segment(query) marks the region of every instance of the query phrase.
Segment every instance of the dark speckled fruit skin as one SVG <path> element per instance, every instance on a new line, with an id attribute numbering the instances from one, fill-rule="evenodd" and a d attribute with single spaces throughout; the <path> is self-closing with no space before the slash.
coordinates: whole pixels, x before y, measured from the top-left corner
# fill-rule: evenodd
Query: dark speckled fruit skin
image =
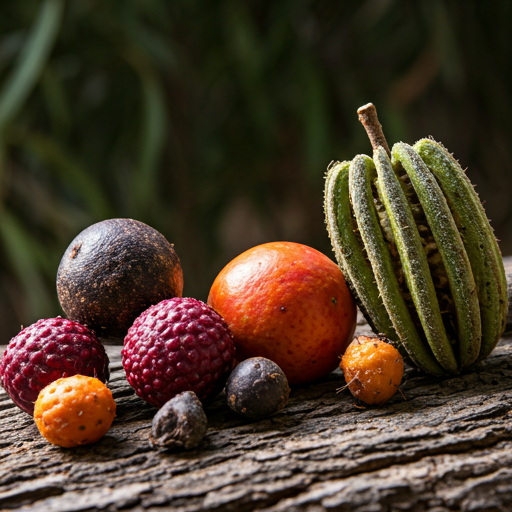
<path id="1" fill-rule="evenodd" d="M 128 381 L 140 397 L 156 407 L 161 407 L 172 398 L 183 391 L 193 391 L 203 403 L 208 403 L 221 391 L 232 368 L 235 350 L 232 336 L 223 318 L 204 302 L 191 298 L 171 298 L 151 307 L 137 318 L 125 338 L 122 354 L 122 361 Z"/>
<path id="2" fill-rule="evenodd" d="M 279 366 L 271 360 L 261 357 L 253 357 L 243 361 L 235 367 L 226 384 L 226 398 L 229 407 L 238 414 L 252 420 L 260 420 L 270 416 L 284 408 L 288 401 L 290 390 L 286 376 Z"/>
<path id="3" fill-rule="evenodd" d="M 156 414 L 152 422 L 152 428 L 150 436 L 150 443 L 153 448 L 170 450 L 187 449 L 191 449 L 197 447 L 203 439 L 208 427 L 207 418 L 201 403 L 193 391 L 185 391 L 177 395 L 167 402 Z"/>
<path id="4" fill-rule="evenodd" d="M 181 297 L 183 288 L 183 274 L 179 259 L 172 245 L 158 231 L 143 223 L 135 220 L 121 218 L 107 220 L 94 224 L 83 231 L 72 241 L 62 258 L 57 275 L 57 290 L 61 306 L 67 317 L 89 327 L 100 337 L 122 340 L 136 317 L 150 306 L 168 298 Z"/>
<path id="5" fill-rule="evenodd" d="M 62 377 L 68 377 L 78 374 L 95 377 L 106 383 L 109 377 L 109 360 L 104 348 L 93 332 L 76 322 L 58 317 L 57 318 L 43 319 L 24 329 L 12 339 L 3 354 L 0 363 L 0 378 L 2 385 L 15 404 L 29 414 L 33 415 L 34 405 L 40 391 L 50 383 Z"/>

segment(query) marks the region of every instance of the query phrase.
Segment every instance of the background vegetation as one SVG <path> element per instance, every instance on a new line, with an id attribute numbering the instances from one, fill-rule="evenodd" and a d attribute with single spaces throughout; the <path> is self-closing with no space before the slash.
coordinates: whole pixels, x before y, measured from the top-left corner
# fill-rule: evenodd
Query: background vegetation
<path id="1" fill-rule="evenodd" d="M 232 257 L 256 244 L 279 239 L 306 243 L 332 256 L 322 216 L 324 173 L 329 162 L 371 150 L 355 111 L 369 100 L 376 104 L 389 141 L 414 141 L 429 134 L 442 141 L 463 164 L 485 203 L 505 254 L 512 253 L 511 121 L 512 1 L 378 0 L 329 2 L 301 0 L 262 1 L 210 0 L 25 0 L 0 3 L 0 343 L 6 343 L 20 328 L 42 317 L 62 314 L 55 293 L 55 277 L 60 258 L 73 238 L 89 224 L 111 217 L 132 217 L 152 225 L 174 243 L 185 272 L 185 294 L 205 300 L 214 277 Z"/>

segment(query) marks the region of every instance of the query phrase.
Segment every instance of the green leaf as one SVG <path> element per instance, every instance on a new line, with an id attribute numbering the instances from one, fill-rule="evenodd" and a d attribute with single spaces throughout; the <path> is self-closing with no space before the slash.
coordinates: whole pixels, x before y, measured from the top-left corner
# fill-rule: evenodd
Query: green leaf
<path id="1" fill-rule="evenodd" d="M 37 82 L 51 51 L 59 30 L 64 4 L 64 0 L 46 0 L 41 7 L 38 17 L 30 33 L 20 54 L 19 60 L 13 71 L 7 80 L 0 94 L 0 133 L 4 130 L 6 125 L 14 118 Z"/>
<path id="2" fill-rule="evenodd" d="M 143 211 L 151 203 L 153 195 L 157 187 L 157 175 L 161 156 L 163 151 L 166 138 L 166 104 L 162 87 L 156 75 L 152 73 L 139 73 L 142 84 L 142 97 L 143 103 L 140 157 L 134 193 L 139 206 Z"/>
<path id="3" fill-rule="evenodd" d="M 80 161 L 76 160 L 59 144 L 57 140 L 37 134 L 29 135 L 23 145 L 26 149 L 33 153 L 42 162 L 52 168 L 57 176 L 82 198 L 83 204 L 87 206 L 88 211 L 92 213 L 93 217 L 99 220 L 112 216 L 111 206 L 108 201 L 103 189 L 90 172 L 84 167 Z"/>
<path id="4" fill-rule="evenodd" d="M 22 286 L 28 303 L 27 307 L 33 320 L 50 316 L 55 302 L 49 297 L 48 290 L 43 278 L 43 271 L 39 264 L 42 248 L 37 246 L 32 235 L 8 210 L 4 209 L 0 218 L 0 238 L 11 267 Z"/>

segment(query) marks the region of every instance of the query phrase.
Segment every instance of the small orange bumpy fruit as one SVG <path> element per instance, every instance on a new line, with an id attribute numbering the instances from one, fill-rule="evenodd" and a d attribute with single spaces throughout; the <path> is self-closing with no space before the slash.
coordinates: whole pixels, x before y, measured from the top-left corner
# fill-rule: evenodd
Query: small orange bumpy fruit
<path id="1" fill-rule="evenodd" d="M 115 416 L 116 406 L 110 390 L 98 379 L 81 375 L 75 375 L 71 377 L 58 379 L 41 390 L 35 404 L 34 417 L 37 426 L 42 435 L 51 443 L 59 446 L 68 448 L 93 443 L 99 440 L 109 429 Z"/>
<path id="2" fill-rule="evenodd" d="M 340 367 L 344 374 L 347 385 L 353 396 L 370 405 L 377 405 L 382 404 L 391 398 L 397 390 L 402 380 L 404 366 L 402 357 L 396 348 L 377 337 L 359 336 L 351 342 L 341 360 Z"/>

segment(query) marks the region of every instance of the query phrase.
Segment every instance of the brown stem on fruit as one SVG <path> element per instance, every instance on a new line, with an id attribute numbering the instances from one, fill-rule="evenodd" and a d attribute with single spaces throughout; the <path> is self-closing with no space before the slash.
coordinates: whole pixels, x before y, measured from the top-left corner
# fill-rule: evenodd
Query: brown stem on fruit
<path id="1" fill-rule="evenodd" d="M 391 153 L 385 137 L 380 123 L 377 116 L 377 112 L 375 107 L 372 103 L 368 103 L 357 110 L 360 122 L 362 123 L 367 133 L 374 150 L 381 146 L 385 149 L 389 157 L 391 157 Z"/>

